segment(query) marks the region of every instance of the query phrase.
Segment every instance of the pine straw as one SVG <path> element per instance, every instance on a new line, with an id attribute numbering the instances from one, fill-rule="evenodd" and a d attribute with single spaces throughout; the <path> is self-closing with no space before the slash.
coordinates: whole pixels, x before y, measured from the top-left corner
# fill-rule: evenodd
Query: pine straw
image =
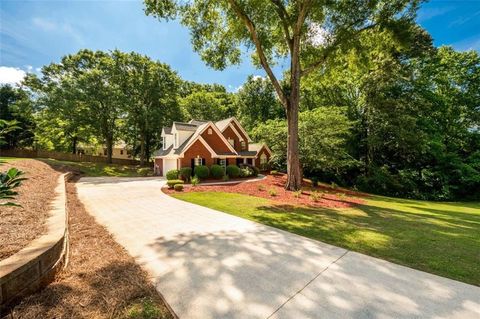
<path id="1" fill-rule="evenodd" d="M 43 290 L 26 298 L 13 308 L 7 318 L 122 318 L 129 317 L 133 308 L 154 308 L 157 314 L 147 318 L 173 318 L 144 271 L 135 263 L 133 258 L 118 244 L 114 240 L 105 228 L 96 223 L 93 217 L 88 214 L 77 196 L 74 182 L 67 182 L 67 192 L 70 227 L 70 258 L 68 267 L 60 273 L 57 279 Z"/>
<path id="2" fill-rule="evenodd" d="M 25 172 L 24 177 L 28 178 L 22 184 L 17 190 L 19 194 L 13 201 L 23 207 L 5 206 L 0 206 L 0 232 L 1 236 L 0 255 L 0 259 L 4 259 L 14 254 L 26 246 L 33 240 L 46 231 L 45 221 L 49 213 L 50 208 L 49 204 L 55 195 L 55 190 L 60 173 L 53 169 L 48 165 L 42 162 L 35 160 L 19 160 L 13 162 L 1 165 L 0 170 L 5 171 L 12 167 L 16 167 L 20 170 Z"/>

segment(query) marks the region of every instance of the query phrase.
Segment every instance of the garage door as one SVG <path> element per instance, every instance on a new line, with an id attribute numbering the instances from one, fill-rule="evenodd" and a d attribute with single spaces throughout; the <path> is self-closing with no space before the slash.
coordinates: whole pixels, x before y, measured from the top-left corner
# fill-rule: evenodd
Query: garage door
<path id="1" fill-rule="evenodd" d="M 173 169 L 177 169 L 177 160 L 175 159 L 164 159 L 163 162 L 163 175 L 165 176 L 167 172 Z"/>

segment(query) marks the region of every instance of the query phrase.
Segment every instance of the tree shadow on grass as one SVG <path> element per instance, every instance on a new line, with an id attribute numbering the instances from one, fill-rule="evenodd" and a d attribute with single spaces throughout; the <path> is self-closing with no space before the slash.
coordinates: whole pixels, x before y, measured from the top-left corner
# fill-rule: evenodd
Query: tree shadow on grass
<path id="1" fill-rule="evenodd" d="M 388 260 L 411 267 L 476 285 L 480 285 L 480 253 L 478 249 L 480 242 L 480 216 L 463 213 L 452 214 L 436 210 L 422 208 L 423 213 L 406 213 L 399 210 L 382 208 L 364 204 L 351 211 L 347 210 L 312 208 L 284 205 L 261 206 L 248 216 L 251 219 L 267 225 L 345 248 Z"/>

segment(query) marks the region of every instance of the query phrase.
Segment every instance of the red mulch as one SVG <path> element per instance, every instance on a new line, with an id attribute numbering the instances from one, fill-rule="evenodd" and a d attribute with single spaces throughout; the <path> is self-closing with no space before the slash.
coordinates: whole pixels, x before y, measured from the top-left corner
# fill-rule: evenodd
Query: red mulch
<path id="1" fill-rule="evenodd" d="M 216 185 L 198 185 L 194 187 L 187 185 L 184 186 L 184 192 L 222 192 L 237 193 L 270 199 L 284 204 L 309 206 L 314 207 L 337 208 L 345 208 L 352 207 L 359 204 L 363 204 L 364 200 L 356 196 L 366 197 L 364 194 L 342 189 L 335 189 L 323 186 L 313 187 L 309 184 L 305 182 L 301 194 L 298 198 L 294 196 L 295 192 L 285 190 L 284 186 L 286 182 L 286 175 L 268 175 L 265 179 L 253 182 L 241 182 L 236 184 Z M 315 191 L 319 194 L 319 199 L 315 202 L 311 197 L 311 193 Z M 175 191 L 164 187 L 163 191 L 168 194 L 176 193 Z M 274 190 L 277 194 L 274 196 L 270 195 L 269 190 Z"/>

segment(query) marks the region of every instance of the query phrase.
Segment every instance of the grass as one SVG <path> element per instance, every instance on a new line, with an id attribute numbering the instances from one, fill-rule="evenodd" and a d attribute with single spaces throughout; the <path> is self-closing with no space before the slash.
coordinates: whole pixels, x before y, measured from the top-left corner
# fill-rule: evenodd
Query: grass
<path id="1" fill-rule="evenodd" d="M 63 161 L 51 159 L 37 159 L 55 167 L 60 167 L 80 172 L 85 176 L 96 177 L 104 176 L 125 177 L 136 177 L 153 175 L 152 169 L 149 167 L 144 167 L 128 165 L 110 164 L 103 163 L 81 162 Z M 3 162 L 11 162 L 15 160 L 20 160 L 21 158 L 0 157 L 0 164 Z"/>
<path id="2" fill-rule="evenodd" d="M 204 192 L 189 192 L 171 195 L 176 198 L 208 207 L 271 226 L 348 249 L 449 278 L 480 286 L 480 203 L 442 203 L 400 199 L 377 196 L 372 196 L 365 200 L 364 204 L 349 208 L 337 209 L 317 208 L 283 205 L 267 199 L 232 193 Z"/>

